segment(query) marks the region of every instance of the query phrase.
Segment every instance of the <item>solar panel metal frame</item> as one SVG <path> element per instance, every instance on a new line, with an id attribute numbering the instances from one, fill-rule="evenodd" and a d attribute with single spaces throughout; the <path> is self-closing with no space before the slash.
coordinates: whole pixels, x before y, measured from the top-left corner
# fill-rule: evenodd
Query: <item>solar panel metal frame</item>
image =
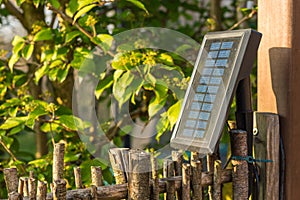
<path id="1" fill-rule="evenodd" d="M 199 52 L 187 91 L 185 95 L 181 110 L 171 138 L 171 147 L 179 149 L 194 151 L 204 155 L 213 153 L 224 126 L 229 110 L 238 82 L 250 75 L 253 63 L 256 57 L 256 53 L 258 48 L 261 37 L 261 33 L 248 29 L 242 30 L 228 31 L 216 32 L 212 32 L 205 35 Z M 181 135 L 180 131 L 186 122 L 187 118 L 183 119 L 183 115 L 187 114 L 191 111 L 186 109 L 187 107 L 192 101 L 189 97 L 194 90 L 192 89 L 200 83 L 195 83 L 195 81 L 200 80 L 200 77 L 194 78 L 199 75 L 199 71 L 205 67 L 204 62 L 209 56 L 204 54 L 207 53 L 205 46 L 208 42 L 213 41 L 230 39 L 231 38 L 240 38 L 236 53 L 232 59 L 228 56 L 228 60 L 231 60 L 231 75 L 228 79 L 228 86 L 220 85 L 219 90 L 223 89 L 223 94 L 216 94 L 218 102 L 213 102 L 213 108 L 211 112 L 218 112 L 214 119 L 210 116 L 205 134 L 203 139 L 198 139 L 194 137 L 189 138 Z M 215 104 L 219 104 L 216 108 Z M 220 95 L 224 95 L 221 98 Z M 222 99 L 220 103 L 220 98 Z"/>

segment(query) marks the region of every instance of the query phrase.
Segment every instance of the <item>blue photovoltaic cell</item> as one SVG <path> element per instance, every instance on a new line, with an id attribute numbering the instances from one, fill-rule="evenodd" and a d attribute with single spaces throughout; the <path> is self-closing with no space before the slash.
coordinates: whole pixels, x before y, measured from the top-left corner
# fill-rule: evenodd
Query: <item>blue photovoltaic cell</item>
<path id="1" fill-rule="evenodd" d="M 212 84 L 219 85 L 222 81 L 222 77 L 212 77 L 210 80 L 210 84 Z"/>
<path id="2" fill-rule="evenodd" d="M 211 75 L 211 74 L 213 70 L 213 68 L 204 68 L 202 74 L 205 75 Z"/>
<path id="3" fill-rule="evenodd" d="M 221 42 L 215 42 L 211 44 L 210 50 L 218 50 L 220 48 L 221 44 Z"/>
<path id="4" fill-rule="evenodd" d="M 202 110 L 205 111 L 210 111 L 208 112 L 212 111 L 213 104 L 205 103 L 204 103 L 202 107 Z"/>
<path id="5" fill-rule="evenodd" d="M 213 59 L 208 59 L 210 60 L 206 60 L 205 65 L 207 67 L 213 67 L 215 63 L 215 60 Z"/>
<path id="6" fill-rule="evenodd" d="M 213 103 L 215 101 L 216 95 L 212 95 L 206 94 L 205 99 L 204 101 L 207 102 Z"/>
<path id="7" fill-rule="evenodd" d="M 206 129 L 207 122 L 203 121 L 198 121 L 197 126 L 198 129 Z"/>
<path id="8" fill-rule="evenodd" d="M 199 81 L 201 84 L 208 84 L 209 82 L 210 77 L 206 76 L 202 76 Z"/>
<path id="9" fill-rule="evenodd" d="M 183 132 L 183 136 L 192 137 L 193 135 L 194 130 L 190 129 L 184 129 Z"/>
<path id="10" fill-rule="evenodd" d="M 195 135 L 194 136 L 198 138 L 203 138 L 205 133 L 205 131 L 203 130 L 195 130 Z"/>
<path id="11" fill-rule="evenodd" d="M 217 58 L 218 55 L 218 51 L 210 51 L 208 54 L 208 58 Z"/>
<path id="12" fill-rule="evenodd" d="M 203 92 L 201 93 L 206 92 L 207 86 L 208 85 L 198 85 L 197 88 L 198 89 L 195 91 L 199 92 Z"/>
<path id="13" fill-rule="evenodd" d="M 199 115 L 199 111 L 190 111 L 188 117 L 188 118 L 193 119 L 197 119 Z"/>
<path id="14" fill-rule="evenodd" d="M 212 94 L 216 94 L 218 90 L 219 87 L 217 86 L 209 86 L 208 88 L 208 92 Z"/>
<path id="15" fill-rule="evenodd" d="M 194 99 L 196 101 L 203 101 L 204 98 L 204 94 L 195 94 Z"/>
<path id="16" fill-rule="evenodd" d="M 210 115 L 210 113 L 206 112 L 200 112 L 200 114 L 199 119 L 204 120 L 208 120 Z"/>
<path id="17" fill-rule="evenodd" d="M 218 56 L 218 58 L 228 58 L 230 54 L 230 50 L 223 50 L 222 52 L 221 50 Z"/>
<path id="18" fill-rule="evenodd" d="M 233 45 L 233 44 L 232 40 L 231 42 L 223 42 L 221 48 L 222 49 L 231 49 Z"/>
<path id="19" fill-rule="evenodd" d="M 215 66 L 226 66 L 227 64 L 227 59 L 220 59 L 216 60 Z"/>
<path id="20" fill-rule="evenodd" d="M 216 68 L 215 67 L 213 74 L 215 76 L 223 76 L 224 74 L 224 69 Z"/>
<path id="21" fill-rule="evenodd" d="M 202 105 L 202 103 L 197 102 L 193 102 L 191 108 L 193 110 L 200 110 Z"/>
<path id="22" fill-rule="evenodd" d="M 185 126 L 186 127 L 190 128 L 194 128 L 196 124 L 196 121 L 194 120 L 187 120 Z"/>

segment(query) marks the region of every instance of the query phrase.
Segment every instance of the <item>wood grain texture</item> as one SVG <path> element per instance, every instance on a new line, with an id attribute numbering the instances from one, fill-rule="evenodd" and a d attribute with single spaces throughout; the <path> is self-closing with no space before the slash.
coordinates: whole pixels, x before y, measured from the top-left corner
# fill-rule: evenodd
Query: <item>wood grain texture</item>
<path id="1" fill-rule="evenodd" d="M 262 162 L 256 162 L 260 169 L 261 184 L 260 185 L 260 199 L 275 200 L 279 200 L 279 187 L 280 173 L 279 168 L 280 164 L 279 155 L 279 146 L 280 142 L 279 125 L 279 116 L 275 114 L 269 113 L 256 113 L 256 121 L 258 132 L 257 137 L 256 135 L 254 140 L 255 152 L 255 158 L 262 160 L 271 160 L 273 161 L 268 163 Z"/>

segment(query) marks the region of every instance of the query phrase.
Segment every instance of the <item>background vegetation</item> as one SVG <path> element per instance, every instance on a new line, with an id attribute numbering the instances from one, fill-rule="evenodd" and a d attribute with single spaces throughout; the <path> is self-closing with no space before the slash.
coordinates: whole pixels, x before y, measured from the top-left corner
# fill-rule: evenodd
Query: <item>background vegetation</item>
<path id="1" fill-rule="evenodd" d="M 7 167 L 16 166 L 20 172 L 20 176 L 26 176 L 30 170 L 35 171 L 39 179 L 51 182 L 51 167 L 53 142 L 66 142 L 65 171 L 69 188 L 74 188 L 72 170 L 75 165 L 83 168 L 84 185 L 89 183 L 89 169 L 91 165 L 99 165 L 103 167 L 106 183 L 113 183 L 113 177 L 108 167 L 94 158 L 81 141 L 79 135 L 84 128 L 92 131 L 98 128 L 91 122 L 86 122 L 76 117 L 76 111 L 72 110 L 72 92 L 74 85 L 74 81 L 80 67 L 89 58 L 90 54 L 97 45 L 100 49 L 100 56 L 107 57 L 107 69 L 94 75 L 100 81 L 95 90 L 98 117 L 104 109 L 114 105 L 106 100 L 114 96 L 119 106 L 128 102 L 130 115 L 133 120 L 140 120 L 146 123 L 155 116 L 159 117 L 156 140 L 151 146 L 157 148 L 160 144 L 160 137 L 171 130 L 176 121 L 183 93 L 172 89 L 172 84 L 184 89 L 188 82 L 193 67 L 183 58 L 173 53 L 161 50 L 143 49 L 127 52 L 125 47 L 113 46 L 111 42 L 116 34 L 135 28 L 144 27 L 163 27 L 178 31 L 191 37 L 200 43 L 203 35 L 209 31 L 223 30 L 249 27 L 256 28 L 255 14 L 256 8 L 245 9 L 245 1 L 232 0 L 230 5 L 224 5 L 218 0 L 205 1 L 191 0 L 187 1 L 175 0 L 120 0 L 116 1 L 88 0 L 48 0 L 19 0 L 15 1 L 1 0 L 1 6 L 2 24 L 9 15 L 13 15 L 19 20 L 28 33 L 25 37 L 15 36 L 12 42 L 12 50 L 1 50 L 0 73 L 0 166 L 0 171 Z M 123 117 L 115 118 L 108 116 L 100 123 L 108 138 L 118 146 L 124 146 L 125 137 L 130 132 L 132 127 L 120 128 Z M 169 79 L 164 86 L 157 84 L 157 77 L 152 75 L 160 62 L 166 66 L 165 70 L 176 71 L 180 79 Z M 4 188 L 3 174 L 0 172 L 0 188 Z M 0 189 L 0 198 L 6 198 L 6 190 Z M 111 54 L 111 49 L 117 50 L 118 54 Z M 255 91 L 255 76 L 253 76 L 253 85 Z M 138 41 L 131 45 L 140 45 Z M 163 113 L 160 108 L 166 108 Z"/>

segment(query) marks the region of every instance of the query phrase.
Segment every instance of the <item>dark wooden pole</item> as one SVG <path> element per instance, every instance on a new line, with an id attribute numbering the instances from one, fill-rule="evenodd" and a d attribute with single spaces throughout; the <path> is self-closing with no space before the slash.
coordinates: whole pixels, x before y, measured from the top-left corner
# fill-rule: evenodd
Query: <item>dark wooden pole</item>
<path id="1" fill-rule="evenodd" d="M 151 169 L 150 164 L 151 164 L 150 159 L 150 154 L 142 151 L 130 151 L 129 154 L 129 170 L 130 174 L 128 182 L 129 186 L 128 190 L 128 199 L 131 200 L 138 200 L 142 199 L 146 200 L 150 200 L 150 173 Z"/>
<path id="2" fill-rule="evenodd" d="M 158 166 L 157 160 L 152 152 L 151 156 L 151 160 L 152 174 L 152 187 L 151 196 L 151 200 L 159 200 L 159 187 Z"/>
<path id="3" fill-rule="evenodd" d="M 4 177 L 6 184 L 8 193 L 14 192 L 18 192 L 18 180 L 17 169 L 15 168 L 5 168 L 4 171 Z"/>
<path id="4" fill-rule="evenodd" d="M 231 140 L 232 161 L 233 169 L 233 181 L 233 199 L 236 200 L 248 200 L 249 184 L 248 178 L 249 174 L 248 162 L 244 159 L 246 159 L 248 155 L 247 140 L 247 132 L 242 130 L 231 130 L 230 134 Z"/>
<path id="5" fill-rule="evenodd" d="M 192 178 L 191 176 L 192 186 L 193 195 L 192 198 L 194 200 L 202 200 L 202 187 L 201 183 L 202 175 L 202 162 L 199 160 L 191 160 Z"/>
<path id="6" fill-rule="evenodd" d="M 180 198 L 184 200 L 187 199 L 191 199 L 191 192 L 190 183 L 191 177 L 190 179 L 191 173 L 191 168 L 190 164 L 184 163 L 182 166 L 182 198 Z"/>

